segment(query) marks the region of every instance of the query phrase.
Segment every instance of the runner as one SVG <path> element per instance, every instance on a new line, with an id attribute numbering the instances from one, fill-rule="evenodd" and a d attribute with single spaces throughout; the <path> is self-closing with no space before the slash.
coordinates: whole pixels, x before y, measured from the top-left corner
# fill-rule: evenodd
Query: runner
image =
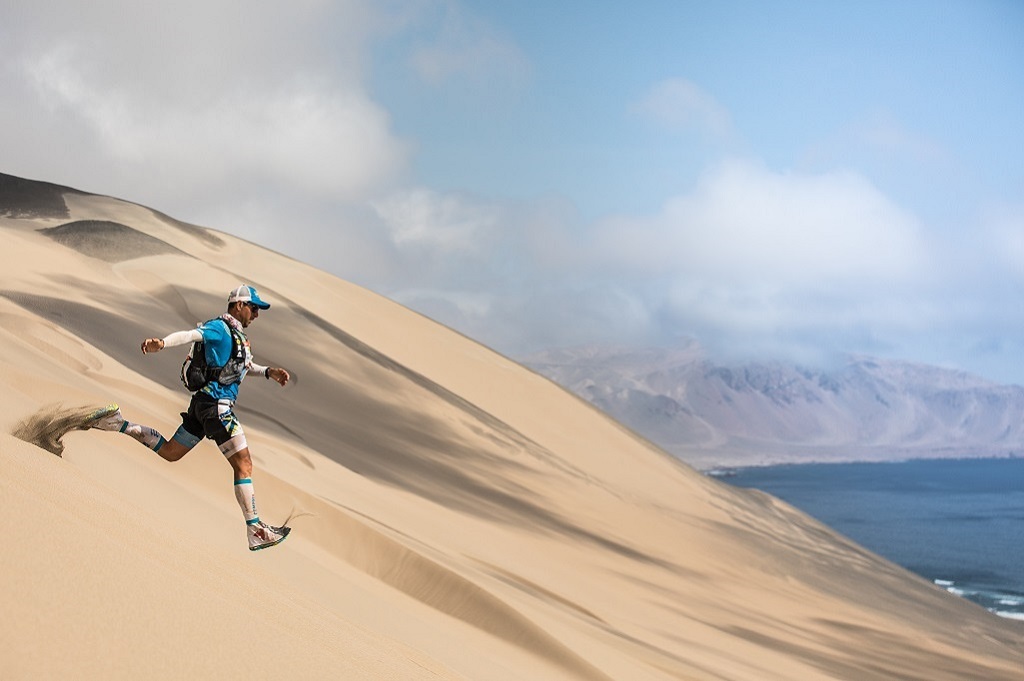
<path id="1" fill-rule="evenodd" d="M 227 312 L 191 330 L 177 331 L 163 338 L 148 338 L 141 343 L 142 354 L 158 352 L 166 348 L 194 343 L 192 365 L 187 373 L 183 367 L 183 380 L 193 393 L 187 412 L 182 413 L 182 424 L 169 441 L 151 427 L 124 420 L 117 404 L 108 405 L 92 415 L 89 427 L 126 434 L 148 447 L 169 462 L 178 461 L 205 437 L 214 441 L 233 468 L 235 495 L 246 522 L 249 548 L 254 551 L 274 546 L 286 538 L 292 528 L 270 526 L 260 520 L 256 507 L 252 478 L 252 461 L 245 435 L 233 409 L 241 382 L 249 374 L 261 375 L 285 387 L 291 376 L 284 368 L 263 366 L 255 363 L 244 330 L 270 305 L 260 298 L 255 288 L 242 284 L 229 294 Z M 186 372 L 191 380 L 185 381 Z"/>

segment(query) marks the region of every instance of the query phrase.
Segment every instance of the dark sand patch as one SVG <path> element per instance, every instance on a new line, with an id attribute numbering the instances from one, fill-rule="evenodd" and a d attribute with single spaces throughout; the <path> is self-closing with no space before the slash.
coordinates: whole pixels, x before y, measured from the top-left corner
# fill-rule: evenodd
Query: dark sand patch
<path id="1" fill-rule="evenodd" d="M 108 221 L 81 220 L 50 228 L 45 228 L 38 231 L 62 245 L 73 249 L 85 255 L 113 263 L 154 255 L 172 254 L 187 255 L 185 252 L 161 240 L 122 224 Z"/>
<path id="2" fill-rule="evenodd" d="M 54 184 L 30 180 L 0 173 L 0 217 L 19 219 L 48 218 L 69 218 L 69 212 L 64 197 L 66 193 L 83 194 L 80 191 Z"/>

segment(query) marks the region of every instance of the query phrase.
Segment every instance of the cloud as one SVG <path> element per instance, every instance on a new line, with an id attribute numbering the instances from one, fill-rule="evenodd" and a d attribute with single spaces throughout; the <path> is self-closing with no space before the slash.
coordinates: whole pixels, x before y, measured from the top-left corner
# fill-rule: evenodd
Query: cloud
<path id="1" fill-rule="evenodd" d="M 835 343 L 837 335 L 861 333 L 863 329 L 891 331 L 922 325 L 934 311 L 920 299 L 929 279 L 932 254 L 919 221 L 891 201 L 863 177 L 849 171 L 812 174 L 774 172 L 755 162 L 735 160 L 719 164 L 705 175 L 692 192 L 668 200 L 656 215 L 616 217 L 596 225 L 586 260 L 594 272 L 603 271 L 633 285 L 651 309 L 650 318 L 663 325 L 649 330 L 664 337 L 695 332 L 710 344 L 756 352 Z"/>
<path id="2" fill-rule="evenodd" d="M 902 158 L 921 165 L 939 165 L 947 168 L 953 163 L 949 151 L 936 141 L 918 132 L 909 129 L 890 114 L 879 113 L 872 116 L 862 124 L 854 126 L 850 133 L 854 140 L 854 144 L 864 144 L 889 158 Z"/>
<path id="3" fill-rule="evenodd" d="M 855 167 L 892 190 L 914 188 L 926 196 L 940 186 L 947 187 L 943 191 L 963 191 L 960 187 L 966 179 L 962 174 L 961 162 L 952 151 L 936 139 L 912 127 L 891 112 L 884 110 L 875 110 L 861 115 L 824 137 L 813 142 L 801 155 L 801 165 L 806 168 L 832 168 L 841 164 Z M 935 200 L 933 196 L 929 201 L 917 201 L 926 204 Z"/>
<path id="4" fill-rule="evenodd" d="M 401 248 L 417 248 L 429 251 L 429 255 L 443 258 L 450 257 L 458 253 L 477 252 L 486 245 L 497 223 L 500 208 L 495 204 L 455 194 L 442 194 L 422 187 L 394 193 L 374 204 L 375 209 L 387 228 L 395 245 Z"/>
<path id="5" fill-rule="evenodd" d="M 672 131 L 695 131 L 719 140 L 727 140 L 734 135 L 732 120 L 728 110 L 714 97 L 689 80 L 678 78 L 672 78 L 656 84 L 638 101 L 633 105 L 633 110 L 644 117 Z"/>
<path id="6" fill-rule="evenodd" d="M 10 172 L 26 167 L 43 177 L 156 203 L 166 210 L 198 201 L 244 201 L 248 194 L 269 187 L 318 199 L 362 200 L 399 180 L 408 165 L 409 146 L 391 132 L 389 114 L 372 100 L 362 84 L 362 47 L 373 29 L 369 10 L 361 3 L 259 3 L 240 8 L 189 1 L 159 7 L 104 2 L 90 3 L 86 12 L 74 3 L 43 2 L 22 9 L 8 34 L 17 36 L 7 50 L 2 82 L 17 97 L 6 102 L 2 118 L 41 122 L 38 129 L 24 136 L 1 131 Z M 42 143 L 50 129 L 69 138 L 74 155 Z M 60 178 L 46 168 L 62 168 Z"/>
<path id="7" fill-rule="evenodd" d="M 431 180 L 459 185 L 459 173 L 412 182 L 415 168 L 441 167 L 415 161 L 417 142 L 477 156 L 495 167 L 548 175 L 537 156 L 481 154 L 451 121 L 472 122 L 472 133 L 526 135 L 501 144 L 564 146 L 568 158 L 611 158 L 618 136 L 597 142 L 576 116 L 571 129 L 555 129 L 555 121 L 507 126 L 531 82 L 531 58 L 506 34 L 454 0 L 300 0 L 239 5 L 186 0 L 173 4 L 13 0 L 5 5 L 0 26 L 0 143 L 5 171 L 123 197 L 183 218 L 236 233 L 395 298 L 507 353 L 582 342 L 660 343 L 680 334 L 697 334 L 708 346 L 770 351 L 894 348 L 912 336 L 923 346 L 936 328 L 967 340 L 969 329 L 998 328 L 987 336 L 980 330 L 964 343 L 1020 334 L 1012 313 L 1024 266 L 1024 223 L 1020 206 L 1006 206 L 982 216 L 967 215 L 978 204 L 961 201 L 962 161 L 910 124 L 885 113 L 864 116 L 825 139 L 802 139 L 807 154 L 767 153 L 774 160 L 798 157 L 797 170 L 781 170 L 750 159 L 721 160 L 721 154 L 745 147 L 730 112 L 710 91 L 683 77 L 653 83 L 629 111 L 656 128 L 657 153 L 620 159 L 627 190 L 658 195 L 654 210 L 589 220 L 594 205 L 576 206 L 553 186 L 545 197 L 494 198 L 429 187 Z M 389 89 L 393 106 L 429 106 L 423 141 L 402 139 L 375 93 Z M 384 68 L 392 80 L 370 87 L 371 68 Z M 579 154 L 581 138 L 609 153 Z M 578 171 L 614 177 L 604 163 Z M 395 111 L 407 131 L 414 113 Z M 714 157 L 697 181 L 697 166 Z"/>
<path id="8" fill-rule="evenodd" d="M 847 279 L 868 280 L 895 280 L 920 271 L 923 248 L 921 229 L 915 218 L 891 202 L 864 178 L 848 171 L 819 174 L 778 173 L 746 160 L 722 162 L 706 174 L 693 193 L 668 200 L 658 214 L 647 217 L 622 217 L 610 219 L 598 226 L 594 257 L 616 269 L 655 274 L 685 273 L 691 279 L 740 283 L 765 282 L 784 285 Z"/>
<path id="9" fill-rule="evenodd" d="M 551 345 L 597 342 L 663 343 L 681 335 L 696 334 L 713 349 L 809 357 L 815 348 L 835 349 L 847 341 L 863 350 L 883 347 L 894 334 L 924 329 L 944 312 L 931 296 L 935 255 L 918 220 L 890 200 L 862 176 L 847 171 L 811 174 L 773 171 L 754 161 L 733 160 L 713 167 L 689 193 L 669 199 L 655 215 L 620 216 L 587 224 L 567 203 L 553 201 L 499 201 L 420 189 L 394 194 L 376 207 L 397 257 L 408 264 L 406 273 L 393 280 L 387 294 L 502 350 L 514 353 Z"/>
<path id="10" fill-rule="evenodd" d="M 456 3 L 447 1 L 432 4 L 427 9 L 437 26 L 436 32 L 420 41 L 419 45 L 412 50 L 410 64 L 426 83 L 437 85 L 456 79 L 467 78 L 477 81 L 498 80 L 506 83 L 523 81 L 529 73 L 529 60 L 514 42 L 504 37 L 487 22 L 466 12 Z"/>

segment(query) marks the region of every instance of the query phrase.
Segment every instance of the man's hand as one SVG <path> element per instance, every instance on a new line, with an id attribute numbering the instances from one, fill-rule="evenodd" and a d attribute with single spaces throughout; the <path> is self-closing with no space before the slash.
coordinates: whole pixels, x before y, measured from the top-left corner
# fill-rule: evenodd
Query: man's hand
<path id="1" fill-rule="evenodd" d="M 269 368 L 267 373 L 268 377 L 278 383 L 283 387 L 290 381 L 290 375 L 288 371 L 282 368 L 276 367 Z"/>
<path id="2" fill-rule="evenodd" d="M 164 348 L 165 344 L 163 340 L 159 338 L 148 338 L 142 342 L 141 347 L 142 353 L 145 354 L 158 352 Z"/>

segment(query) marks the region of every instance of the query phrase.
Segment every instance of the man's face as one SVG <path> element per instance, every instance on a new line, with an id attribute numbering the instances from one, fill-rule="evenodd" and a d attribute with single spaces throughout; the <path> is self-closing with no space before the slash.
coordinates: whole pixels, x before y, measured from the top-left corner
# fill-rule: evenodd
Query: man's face
<path id="1" fill-rule="evenodd" d="M 251 303 L 243 303 L 237 303 L 235 316 L 242 325 L 246 329 L 259 315 L 259 308 L 255 305 Z"/>

